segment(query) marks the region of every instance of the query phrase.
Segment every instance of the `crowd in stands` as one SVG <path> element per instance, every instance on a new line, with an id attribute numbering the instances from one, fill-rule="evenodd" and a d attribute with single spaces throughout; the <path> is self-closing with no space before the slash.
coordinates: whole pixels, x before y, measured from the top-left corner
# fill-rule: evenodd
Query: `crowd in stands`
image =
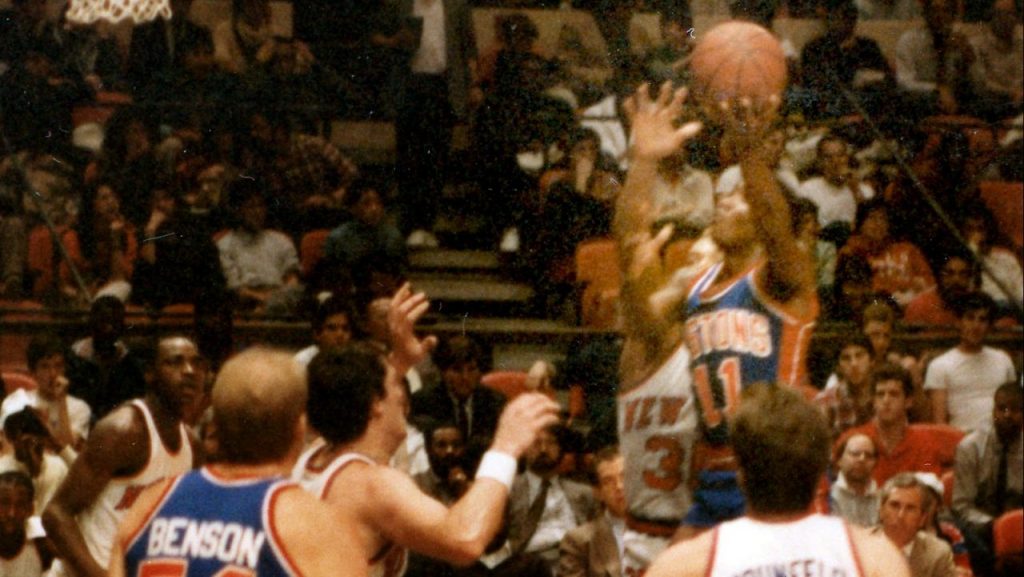
<path id="1" fill-rule="evenodd" d="M 476 46 L 467 4 L 556 9 L 560 2 L 451 3 L 456 24 L 445 27 L 430 2 L 349 3 L 363 28 L 335 41 L 300 19 L 293 38 L 280 35 L 266 0 L 232 0 L 231 17 L 211 30 L 188 19 L 191 0 L 172 0 L 174 18 L 136 27 L 126 53 L 101 26 L 84 27 L 49 18 L 43 0 L 14 0 L 0 18 L 0 298 L 89 311 L 88 336 L 68 345 L 53 333 L 32 337 L 22 369 L 34 386 L 9 385 L 0 412 L 5 439 L 0 464 L 0 502 L 19 501 L 16 522 L 0 521 L 0 567 L 29 541 L 37 545 L 40 569 L 54 556 L 41 525 L 27 520 L 42 514 L 99 418 L 145 392 L 154 352 L 125 338 L 125 308 L 154 310 L 182 304 L 195 308 L 199 346 L 210 360 L 207 386 L 228 351 L 216 335 L 235 313 L 311 319 L 313 344 L 296 357 L 303 362 L 357 340 L 387 344 L 388 301 L 409 273 L 409 251 L 438 246 L 436 224 L 446 187 L 465 184 L 475 191 L 489 246 L 508 254 L 512 274 L 534 286 L 536 316 L 576 319 L 575 249 L 583 241 L 608 236 L 628 160 L 623 99 L 642 82 L 687 84 L 686 58 L 698 38 L 687 3 L 596 0 L 571 4 L 591 10 L 610 52 L 594 55 L 573 27 L 563 27 L 555 54 L 538 47 L 538 26 L 526 12 L 498 13 L 494 46 Z M 993 553 L 993 524 L 1002 514 L 1022 507 L 1024 412 L 1018 351 L 1003 351 L 985 344 L 994 327 L 1019 327 L 1024 296 L 1020 241 L 982 193 L 983 184 L 1022 181 L 1021 101 L 1024 90 L 1020 2 L 927 0 L 739 0 L 730 4 L 734 16 L 769 24 L 778 14 L 822 19 L 824 34 L 789 54 L 791 75 L 780 122 L 768 142 L 801 247 L 815 255 L 821 323 L 842 322 L 842 335 L 809 359 L 813 384 L 834 436 L 834 462 L 818 508 L 879 529 L 904 549 L 919 540 L 940 554 L 932 567 L 910 561 L 915 575 L 1015 574 Z M 407 575 L 586 575 L 598 534 L 614 545 L 623 521 L 621 456 L 603 447 L 615 444 L 614 392 L 619 343 L 615 338 L 576 345 L 545 391 L 583 389 L 586 409 L 569 415 L 569 427 L 540 436 L 513 486 L 505 529 L 473 566 L 461 568 L 414 555 Z M 488 347 L 468 337 L 452 337 L 404 376 L 412 397 L 407 439 L 394 458 L 426 493 L 449 505 L 465 493 L 507 398 L 483 384 L 490 368 Z M 661 162 L 655 196 L 661 223 L 705 247 L 717 194 L 744 186 L 739 165 L 723 166 L 718 154 L 720 134 L 709 124 L 684 153 Z M 356 114 L 395 121 L 395 167 L 360 166 L 322 135 L 324 120 Z M 947 350 L 903 350 L 893 344 L 893 332 L 910 325 L 956 330 L 958 343 Z M 924 25 L 906 28 L 892 55 L 856 32 L 858 20 L 919 18 Z M 640 9 L 659 12 L 663 43 L 644 52 L 629 49 L 628 17 Z M 184 410 L 186 422 L 203 436 L 209 399 L 203 394 Z M 454 130 L 468 123 L 470 142 L 465 151 L 453 150 Z M 959 18 L 977 23 L 973 37 L 955 23 Z M 348 72 L 373 69 L 365 79 Z"/>

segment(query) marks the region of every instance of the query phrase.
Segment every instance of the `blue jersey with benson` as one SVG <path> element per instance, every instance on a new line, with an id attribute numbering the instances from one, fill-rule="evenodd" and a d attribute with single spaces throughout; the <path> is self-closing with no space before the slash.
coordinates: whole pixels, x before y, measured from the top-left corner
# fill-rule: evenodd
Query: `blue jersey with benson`
<path id="1" fill-rule="evenodd" d="M 233 480 L 220 479 L 206 468 L 180 476 L 172 482 L 140 531 L 127 543 L 125 558 L 126 575 L 130 577 L 145 577 L 149 575 L 173 575 L 177 577 L 211 577 L 228 575 L 232 577 L 293 577 L 299 574 L 279 543 L 270 516 L 274 500 L 281 490 L 296 486 L 280 478 Z"/>

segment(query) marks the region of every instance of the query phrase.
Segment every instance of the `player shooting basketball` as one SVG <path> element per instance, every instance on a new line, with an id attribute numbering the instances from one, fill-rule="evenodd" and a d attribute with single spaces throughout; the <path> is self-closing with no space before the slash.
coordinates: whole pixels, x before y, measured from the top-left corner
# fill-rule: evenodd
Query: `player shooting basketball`
<path id="1" fill-rule="evenodd" d="M 617 231 L 623 254 L 623 304 L 630 341 L 623 353 L 623 383 L 630 384 L 629 376 L 659 366 L 657 357 L 681 337 L 690 356 L 692 385 L 700 410 L 704 449 L 697 453 L 702 487 L 715 486 L 719 491 L 701 493 L 683 523 L 701 528 L 741 514 L 743 500 L 735 484 L 734 462 L 728 449 L 727 417 L 736 407 L 741 389 L 755 382 L 779 382 L 798 387 L 804 383 L 803 362 L 817 310 L 812 261 L 798 245 L 791 231 L 788 205 L 777 185 L 767 152 L 762 145 L 776 113 L 778 97 L 748 99 L 742 88 L 719 103 L 720 92 L 704 90 L 704 104 L 724 126 L 723 152 L 739 161 L 746 185 L 718 196 L 710 233 L 723 257 L 696 278 L 670 278 L 658 256 L 672 235 L 671 226 L 652 232 L 649 195 L 659 160 L 678 151 L 701 127 L 693 123 L 677 126 L 686 94 L 663 86 L 656 100 L 651 98 L 646 87 L 641 87 L 630 103 L 634 144 L 632 162 L 617 211 Z M 647 442 L 642 449 L 661 457 L 660 463 L 677 466 L 676 475 L 685 475 L 684 459 L 676 458 L 671 448 Z M 629 433 L 629 406 L 620 403 L 620 433 Z M 689 384 L 678 378 L 675 384 L 678 395 L 689 395 Z M 634 495 L 627 478 L 627 494 Z M 623 441 L 624 453 L 632 450 Z M 728 493 L 724 500 L 714 498 Z"/>

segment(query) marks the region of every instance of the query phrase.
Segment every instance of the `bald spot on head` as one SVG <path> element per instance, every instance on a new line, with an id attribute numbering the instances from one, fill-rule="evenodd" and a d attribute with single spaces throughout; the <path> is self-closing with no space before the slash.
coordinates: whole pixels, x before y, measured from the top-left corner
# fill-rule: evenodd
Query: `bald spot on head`
<path id="1" fill-rule="evenodd" d="M 212 392 L 213 419 L 218 445 L 218 456 L 227 462 L 249 464 L 269 463 L 288 457 L 299 437 L 295 436 L 295 429 L 304 411 L 307 394 L 305 370 L 288 353 L 266 348 L 254 348 L 242 352 L 225 363 L 218 376 Z"/>

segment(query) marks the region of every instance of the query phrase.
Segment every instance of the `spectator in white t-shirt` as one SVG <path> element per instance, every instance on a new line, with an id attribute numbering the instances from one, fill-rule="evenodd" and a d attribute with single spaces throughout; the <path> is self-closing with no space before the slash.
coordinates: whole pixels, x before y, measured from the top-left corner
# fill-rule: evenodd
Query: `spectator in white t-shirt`
<path id="1" fill-rule="evenodd" d="M 986 426 L 992 413 L 994 392 L 1003 383 L 1016 380 L 1015 368 L 1008 354 L 1001 350 L 985 346 L 983 342 L 991 327 L 996 310 L 996 306 L 992 298 L 983 293 L 973 292 L 964 297 L 958 304 L 960 340 L 956 346 L 933 360 L 927 369 L 924 386 L 930 397 L 935 422 L 951 424 L 967 432 Z"/>
<path id="2" fill-rule="evenodd" d="M 849 145 L 840 137 L 835 135 L 826 135 L 817 144 L 817 161 L 821 174 L 804 181 L 800 186 L 799 195 L 812 201 L 818 206 L 818 217 L 823 239 L 835 242 L 837 246 L 842 246 L 848 237 L 855 221 L 858 204 L 874 197 L 874 189 L 868 184 L 860 181 L 850 163 Z"/>

